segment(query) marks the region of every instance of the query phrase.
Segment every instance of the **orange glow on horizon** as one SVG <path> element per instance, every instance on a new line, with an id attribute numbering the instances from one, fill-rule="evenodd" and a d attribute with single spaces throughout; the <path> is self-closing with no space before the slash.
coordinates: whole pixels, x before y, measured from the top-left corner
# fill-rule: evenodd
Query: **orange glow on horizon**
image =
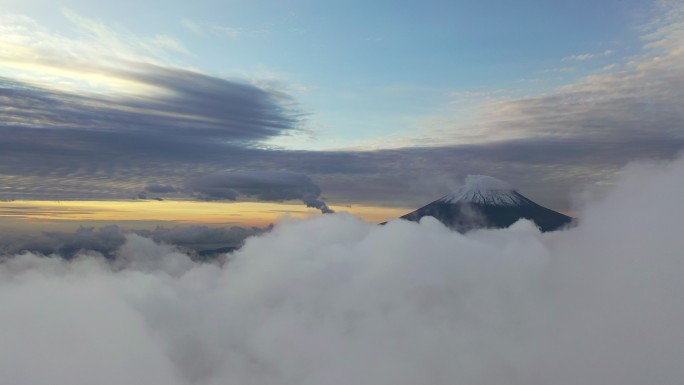
<path id="1" fill-rule="evenodd" d="M 231 202 L 179 201 L 15 201 L 0 203 L 0 221 L 6 225 L 15 225 L 21 222 L 25 227 L 34 224 L 62 222 L 73 223 L 125 223 L 127 228 L 138 222 L 146 222 L 151 223 L 168 222 L 175 225 L 244 226 L 266 226 L 279 221 L 285 217 L 304 219 L 322 214 L 318 210 L 306 207 L 300 203 Z M 346 212 L 370 222 L 380 222 L 400 216 L 410 211 L 410 209 L 358 205 L 350 206 L 330 206 L 337 212 Z"/>

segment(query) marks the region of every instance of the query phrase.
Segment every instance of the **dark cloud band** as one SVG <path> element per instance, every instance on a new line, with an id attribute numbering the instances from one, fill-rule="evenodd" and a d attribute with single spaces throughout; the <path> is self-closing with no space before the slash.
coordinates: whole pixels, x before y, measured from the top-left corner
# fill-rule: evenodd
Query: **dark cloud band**
<path id="1" fill-rule="evenodd" d="M 276 171 L 236 171 L 215 173 L 189 179 L 186 183 L 186 188 L 200 199 L 211 200 L 236 200 L 239 195 L 251 197 L 265 201 L 301 200 L 309 207 L 316 208 L 325 213 L 334 213 L 321 198 L 321 189 L 306 175 L 288 172 Z"/>

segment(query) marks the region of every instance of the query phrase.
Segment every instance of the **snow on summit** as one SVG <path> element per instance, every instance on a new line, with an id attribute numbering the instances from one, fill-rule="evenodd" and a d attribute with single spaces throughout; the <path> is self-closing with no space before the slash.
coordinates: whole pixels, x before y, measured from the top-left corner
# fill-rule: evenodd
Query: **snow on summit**
<path id="1" fill-rule="evenodd" d="M 439 201 L 448 203 L 467 202 L 481 204 L 503 206 L 516 206 L 525 204 L 524 198 L 518 194 L 513 186 L 503 181 L 496 178 L 484 175 L 468 175 L 463 186 L 440 199 Z"/>
<path id="2" fill-rule="evenodd" d="M 480 175 L 468 175 L 463 186 L 440 199 L 400 217 L 407 220 L 416 222 L 427 216 L 433 217 L 450 228 L 462 233 L 481 228 L 506 228 L 523 218 L 533 221 L 542 232 L 553 231 L 568 225 L 572 222 L 572 218 L 539 205 L 517 192 L 514 187 L 507 183 L 492 177 Z"/>

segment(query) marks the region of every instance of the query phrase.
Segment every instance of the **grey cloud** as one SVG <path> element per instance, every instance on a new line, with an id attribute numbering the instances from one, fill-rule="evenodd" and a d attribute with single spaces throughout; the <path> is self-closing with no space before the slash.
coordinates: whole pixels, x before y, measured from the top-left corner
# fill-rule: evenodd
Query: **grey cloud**
<path id="1" fill-rule="evenodd" d="M 210 255 L 217 250 L 232 250 L 241 246 L 248 237 L 262 234 L 266 229 L 255 227 L 246 228 L 237 226 L 229 227 L 215 227 L 201 226 L 157 227 L 152 230 L 139 229 L 135 230 L 128 230 L 115 225 L 98 228 L 90 227 L 82 227 L 72 232 L 46 232 L 39 234 L 28 234 L 20 235 L 4 234 L 0 235 L 0 254 L 10 255 L 28 252 L 44 255 L 58 255 L 68 259 L 85 252 L 96 252 L 110 259 L 117 259 L 117 250 L 125 244 L 127 234 L 136 234 L 156 242 L 174 246 L 185 251 L 202 255 Z"/>
<path id="2" fill-rule="evenodd" d="M 119 199 L 133 196 L 152 181 L 163 181 L 168 184 L 181 187 L 189 175 L 210 175 L 221 169 L 234 168 L 258 170 L 277 168 L 313 177 L 330 201 L 341 203 L 361 203 L 416 207 L 443 195 L 453 183 L 472 173 L 491 175 L 510 182 L 534 199 L 548 206 L 562 210 L 570 208 L 572 192 L 596 182 L 609 180 L 621 166 L 635 159 L 672 159 L 684 146 L 684 139 L 651 137 L 636 141 L 629 138 L 611 140 L 575 140 L 552 138 L 526 139 L 485 144 L 356 152 L 313 152 L 257 149 L 207 144 L 187 143 L 176 151 L 170 145 L 168 153 L 131 151 L 131 146 L 110 141 L 112 148 L 95 151 L 80 150 L 78 156 L 54 148 L 70 136 L 48 135 L 56 141 L 27 141 L 21 145 L 0 148 L 0 179 L 3 187 L 1 198 L 44 199 Z M 219 189 L 209 195 L 224 194 L 223 199 L 235 197 L 233 189 L 220 185 L 203 187 Z M 0 147 L 7 138 L 0 136 Z"/>
<path id="3" fill-rule="evenodd" d="M 468 174 L 476 173 L 495 176 L 516 186 L 528 196 L 548 206 L 561 210 L 572 209 L 572 195 L 590 185 L 612 179 L 621 167 L 636 159 L 673 159 L 684 147 L 684 139 L 645 139 L 639 142 L 629 141 L 589 141 L 542 138 L 499 142 L 495 143 L 441 147 L 413 148 L 367 152 L 313 153 L 302 153 L 290 157 L 283 153 L 277 159 L 278 165 L 314 176 L 330 200 L 339 203 L 363 203 L 409 207 L 417 207 L 438 198 L 446 193 Z"/>
<path id="4" fill-rule="evenodd" d="M 2 123 L 9 126 L 117 131 L 137 131 L 144 130 L 171 133 L 190 128 L 198 130 L 211 130 L 220 138 L 231 141 L 251 140 L 270 136 L 270 131 L 290 126 L 287 117 L 276 116 L 288 97 L 273 91 L 266 91 L 246 83 L 209 76 L 195 71 L 161 65 L 155 58 L 165 58 L 164 51 L 188 51 L 170 36 L 157 34 L 150 38 L 140 38 L 119 29 L 110 28 L 99 21 L 85 18 L 65 9 L 64 14 L 87 39 L 75 39 L 57 34 L 25 16 L 1 15 L 0 33 L 3 43 L 12 48 L 0 52 L 0 64 L 1 68 L 19 69 L 22 74 L 16 75 L 18 79 L 28 79 L 29 84 L 16 80 L 0 78 L 0 101 L 12 112 L 6 116 L 0 113 Z M 59 80 L 44 80 L 45 74 L 51 79 Z"/>
<path id="5" fill-rule="evenodd" d="M 142 191 L 138 193 L 136 197 L 138 199 L 144 199 L 142 200 L 148 199 L 148 195 L 146 191 Z"/>
<path id="6" fill-rule="evenodd" d="M 74 232 L 46 232 L 39 235 L 32 235 L 14 236 L 3 234 L 0 238 L 0 251 L 4 254 L 15 254 L 28 251 L 45 255 L 57 254 L 67 258 L 71 258 L 81 251 L 94 251 L 106 256 L 112 257 L 114 251 L 124 244 L 125 238 L 123 230 L 117 226 L 108 226 L 97 229 L 89 227 L 81 227 Z"/>
<path id="7" fill-rule="evenodd" d="M 152 239 L 157 242 L 169 244 L 196 251 L 201 251 L 226 248 L 237 248 L 249 237 L 261 234 L 267 229 L 255 227 L 246 228 L 237 226 L 229 227 L 188 226 L 186 227 L 157 227 L 153 230 L 139 230 L 133 231 L 137 234 Z"/>
<path id="8" fill-rule="evenodd" d="M 177 189 L 172 185 L 167 185 L 156 183 L 151 183 L 146 186 L 145 187 L 145 191 L 153 193 L 173 193 L 177 192 Z"/>
<path id="9" fill-rule="evenodd" d="M 0 175 L 21 176 L 36 176 L 57 175 L 69 177 L 84 171 L 89 177 L 109 178 L 113 174 L 131 169 L 159 171 L 163 167 L 176 167 L 189 163 L 193 165 L 238 157 L 248 161 L 255 154 L 248 151 L 260 141 L 290 130 L 296 130 L 297 120 L 290 108 L 286 96 L 252 86 L 224 80 L 186 71 L 155 68 L 163 74 L 151 75 L 152 69 L 136 76 L 167 90 L 168 94 L 159 98 L 87 96 L 33 86 L 10 79 L 0 79 Z M 152 179 L 154 172 L 145 179 Z"/>
<path id="10" fill-rule="evenodd" d="M 46 196 L 79 198 L 128 197 L 138 192 L 101 187 L 116 178 L 131 183 L 136 179 L 148 180 L 165 175 L 165 169 L 182 172 L 188 167 L 194 171 L 203 164 L 215 164 L 223 159 L 247 162 L 262 154 L 251 150 L 257 142 L 296 128 L 298 119 L 287 96 L 255 87 L 186 71 L 147 67 L 137 75 L 139 82 L 147 82 L 168 91 L 160 98 L 89 96 L 37 87 L 11 79 L 0 78 L 0 177 L 28 183 L 26 187 L 10 184 L 11 188 L 23 196 Z M 46 181 L 52 176 L 57 184 L 43 183 L 39 186 L 28 181 Z M 84 186 L 89 180 L 94 182 L 95 186 Z M 162 73 L 152 75 L 155 70 Z"/>
<path id="11" fill-rule="evenodd" d="M 239 194 L 266 201 L 302 200 L 309 207 L 316 208 L 325 213 L 334 213 L 321 198 L 321 189 L 307 175 L 281 171 L 234 171 L 232 172 L 221 172 L 189 179 L 186 183 L 186 187 L 200 199 L 211 200 L 236 200 Z"/>
<path id="12" fill-rule="evenodd" d="M 0 112 L 0 126 L 48 129 L 82 130 L 89 132 L 115 132 L 119 135 L 129 134 L 162 136 L 178 140 L 198 136 L 206 140 L 219 140 L 238 143 L 259 141 L 295 129 L 299 116 L 288 96 L 276 91 L 269 91 L 247 84 L 223 79 L 185 70 L 168 68 L 146 64 L 137 64 L 134 71 L 119 70 L 118 77 L 163 90 L 153 96 L 127 96 L 109 97 L 102 95 L 70 92 L 44 88 L 5 78 L 0 78 L 0 102 L 4 107 Z"/>
<path id="13" fill-rule="evenodd" d="M 228 169 L 281 170 L 313 176 L 330 200 L 342 203 L 371 203 L 414 207 L 442 195 L 449 184 L 471 173 L 492 175 L 511 182 L 535 200 L 557 209 L 570 209 L 571 192 L 586 185 L 612 178 L 621 166 L 636 159 L 670 159 L 684 148 L 684 78 L 681 12 L 669 12 L 677 18 L 663 20 L 641 54 L 623 65 L 620 73 L 595 75 L 537 97 L 488 102 L 474 119 L 478 127 L 448 127 L 419 143 L 424 147 L 374 151 L 292 151 L 256 147 L 262 140 L 297 129 L 300 116 L 291 99 L 280 93 L 188 71 L 131 62 L 119 69 L 107 69 L 109 75 L 164 90 L 158 97 L 129 97 L 115 100 L 102 96 L 93 97 L 33 86 L 11 79 L 0 80 L 0 175 L 0 198 L 62 199 L 67 198 L 112 199 L 132 197 L 153 180 L 180 187 L 189 175 L 205 175 Z M 205 187 L 208 196 L 235 199 L 239 191 L 222 185 Z M 462 145 L 458 135 L 471 128 L 484 142 Z M 308 203 L 320 207 L 320 199 L 314 198 Z M 59 65 L 69 66 L 68 60 L 60 60 Z"/>

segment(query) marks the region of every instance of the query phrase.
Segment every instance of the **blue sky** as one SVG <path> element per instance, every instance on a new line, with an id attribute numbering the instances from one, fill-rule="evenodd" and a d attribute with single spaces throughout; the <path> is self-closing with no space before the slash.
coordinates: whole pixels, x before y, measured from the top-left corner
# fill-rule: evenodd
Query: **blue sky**
<path id="1" fill-rule="evenodd" d="M 304 183 L 298 191 L 322 191 L 300 200 L 325 198 L 331 203 L 413 207 L 441 195 L 471 173 L 491 175 L 507 181 L 550 206 L 571 209 L 571 192 L 598 183 L 609 183 L 621 166 L 638 159 L 670 159 L 682 149 L 684 73 L 681 47 L 684 42 L 684 7 L 680 1 L 480 1 L 381 2 L 247 1 L 60 1 L 10 0 L 0 4 L 0 178 L 2 199 L 128 199 L 152 185 L 169 186 L 176 198 L 196 196 L 190 178 L 203 176 L 213 181 L 236 181 L 232 173 L 254 173 L 256 180 L 269 175 Z M 252 191 L 251 199 L 268 196 L 245 187 L 223 195 L 237 197 L 236 191 Z"/>
<path id="2" fill-rule="evenodd" d="M 545 1 L 497 2 L 415 1 L 339 2 L 303 1 L 281 2 L 270 1 L 132 2 L 64 1 L 60 2 L 23 1 L 6 4 L 5 11 L 28 15 L 55 32 L 77 39 L 87 35 L 74 20 L 76 16 L 107 26 L 114 32 L 144 37 L 165 36 L 178 44 L 179 50 L 167 53 L 163 59 L 166 63 L 194 68 L 217 76 L 276 82 L 294 95 L 303 110 L 310 115 L 306 128 L 316 134 L 313 140 L 307 135 L 289 141 L 277 140 L 273 143 L 309 149 L 324 149 L 377 144 L 375 139 L 387 135 L 407 136 L 426 127 L 431 117 L 443 116 L 451 107 L 453 93 L 506 91 L 506 95 L 532 95 L 577 78 L 631 54 L 639 45 L 637 29 L 650 9 L 648 2 L 608 1 L 549 2 Z M 583 61 L 562 59 L 587 54 L 597 56 Z"/>

